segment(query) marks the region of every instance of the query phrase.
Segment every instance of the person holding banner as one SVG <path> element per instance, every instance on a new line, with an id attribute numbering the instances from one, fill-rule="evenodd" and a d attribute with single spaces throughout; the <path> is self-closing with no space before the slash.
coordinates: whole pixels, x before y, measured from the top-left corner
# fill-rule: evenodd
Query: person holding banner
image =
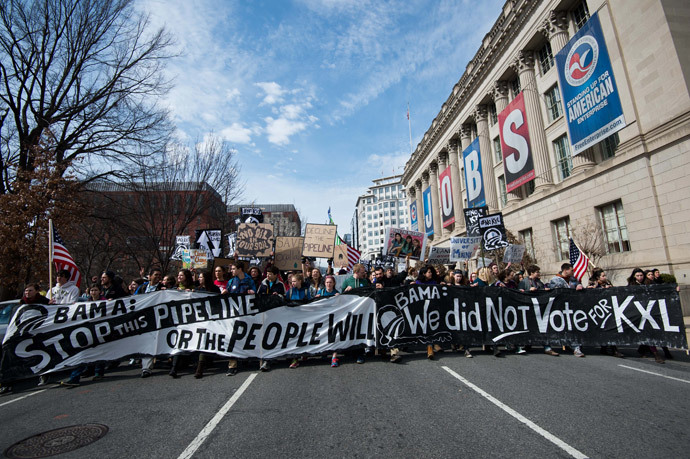
<path id="1" fill-rule="evenodd" d="M 225 292 L 233 294 L 255 294 L 256 288 L 252 278 L 245 274 L 245 265 L 243 261 L 239 260 L 235 260 L 231 266 L 231 271 L 233 276 L 227 285 Z M 228 370 L 225 376 L 233 376 L 237 374 L 237 370 L 238 360 L 235 358 L 230 358 L 228 365 Z"/>
<path id="2" fill-rule="evenodd" d="M 286 292 L 285 287 L 283 283 L 279 281 L 278 277 L 280 272 L 276 266 L 270 266 L 266 272 L 266 277 L 263 281 L 259 287 L 257 294 L 262 294 L 279 295 L 284 296 Z"/>
<path id="3" fill-rule="evenodd" d="M 421 268 L 417 279 L 415 284 L 430 285 L 435 285 L 439 283 L 438 281 L 439 277 L 434 266 L 428 265 Z M 427 345 L 427 358 L 432 361 L 435 357 L 435 350 L 440 352 L 441 348 L 439 345 Z"/>
<path id="4" fill-rule="evenodd" d="M 101 280 L 102 294 L 107 300 L 111 300 L 121 298 L 127 295 L 122 288 L 120 282 L 116 282 L 116 275 L 111 271 L 104 271 L 101 275 Z"/>
<path id="5" fill-rule="evenodd" d="M 577 290 L 582 290 L 583 286 L 579 283 L 575 284 L 570 281 L 574 271 L 573 266 L 569 263 L 565 263 L 561 265 L 561 271 L 551 279 L 548 285 L 549 288 L 573 288 Z M 573 353 L 574 357 L 584 358 L 585 356 L 581 349 L 581 345 L 575 345 Z M 574 288 L 573 285 L 577 285 Z"/>
<path id="6" fill-rule="evenodd" d="M 227 273 L 227 269 L 223 266 L 216 266 L 214 270 L 214 277 L 215 275 L 214 283 L 221 291 L 225 290 L 228 282 Z"/>
<path id="7" fill-rule="evenodd" d="M 324 282 L 324 286 L 317 291 L 316 298 L 335 296 L 339 295 L 339 291 L 335 288 L 336 282 L 334 275 L 326 275 Z M 331 367 L 335 368 L 339 366 L 339 361 L 337 357 L 337 352 L 333 352 L 331 356 Z"/>
<path id="8" fill-rule="evenodd" d="M 56 286 L 51 289 L 48 293 L 48 297 L 50 300 L 50 304 L 73 304 L 79 299 L 80 292 L 74 281 L 70 281 L 71 275 L 70 270 L 62 269 L 57 272 Z"/>
<path id="9" fill-rule="evenodd" d="M 366 269 L 362 263 L 358 263 L 353 266 L 353 275 L 347 278 L 343 283 L 341 287 L 344 292 L 348 292 L 354 289 L 358 288 L 371 287 L 371 283 L 367 278 L 367 274 Z M 357 351 L 356 363 L 361 364 L 365 363 L 365 354 L 370 350 L 361 350 Z"/>
<path id="10" fill-rule="evenodd" d="M 325 286 L 323 277 L 319 268 L 315 267 L 311 269 L 311 276 L 309 279 L 309 287 L 310 295 L 313 299 L 316 296 L 317 292 Z"/>

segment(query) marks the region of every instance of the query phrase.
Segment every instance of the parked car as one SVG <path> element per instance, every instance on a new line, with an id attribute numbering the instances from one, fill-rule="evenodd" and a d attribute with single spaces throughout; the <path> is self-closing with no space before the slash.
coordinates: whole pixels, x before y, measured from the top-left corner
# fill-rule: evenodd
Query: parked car
<path id="1" fill-rule="evenodd" d="M 20 300 L 12 300 L 0 302 L 0 344 L 3 341 L 10 321 L 14 314 L 20 306 Z M 2 353 L 1 346 L 0 348 L 0 358 Z"/>

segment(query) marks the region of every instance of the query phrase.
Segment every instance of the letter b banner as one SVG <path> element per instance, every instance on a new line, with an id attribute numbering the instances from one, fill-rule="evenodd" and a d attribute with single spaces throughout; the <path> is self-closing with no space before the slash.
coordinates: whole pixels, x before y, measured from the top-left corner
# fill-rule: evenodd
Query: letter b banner
<path id="1" fill-rule="evenodd" d="M 484 206 L 486 203 L 483 185 L 482 169 L 480 155 L 479 137 L 477 137 L 463 153 L 463 160 L 465 173 L 468 207 L 471 208 Z"/>

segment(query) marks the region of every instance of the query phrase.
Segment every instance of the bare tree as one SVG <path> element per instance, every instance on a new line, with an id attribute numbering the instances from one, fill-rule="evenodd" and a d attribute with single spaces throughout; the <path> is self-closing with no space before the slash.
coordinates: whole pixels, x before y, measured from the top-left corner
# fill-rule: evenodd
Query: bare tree
<path id="1" fill-rule="evenodd" d="M 122 274 L 130 276 L 156 265 L 167 271 L 171 264 L 171 257 L 177 235 L 192 235 L 195 229 L 215 228 L 223 230 L 228 227 L 226 204 L 238 198 L 242 190 L 239 176 L 240 170 L 236 158 L 236 152 L 225 142 L 214 136 L 210 136 L 192 146 L 172 145 L 168 148 L 147 156 L 127 178 L 116 182 L 106 181 L 95 182 L 89 185 L 94 213 L 90 221 L 102 220 L 106 223 L 104 229 L 110 241 L 118 244 L 120 252 L 112 264 L 121 266 Z M 91 246 L 84 253 L 93 253 L 102 239 L 97 236 L 85 244 Z"/>
<path id="2" fill-rule="evenodd" d="M 135 13 L 131 0 L 6 0 L 0 3 L 0 111 L 7 110 L 9 114 L 2 129 L 2 150 L 0 154 L 0 194 L 14 193 L 18 179 L 35 169 L 35 151 L 45 130 L 50 129 L 52 142 L 47 148 L 52 152 L 55 169 L 64 173 L 80 158 L 90 159 L 94 156 L 106 160 L 114 160 L 121 166 L 123 158 L 131 158 L 137 151 L 133 146 L 141 142 L 154 143 L 164 141 L 169 131 L 168 114 L 157 105 L 157 100 L 167 89 L 161 66 L 165 58 L 170 57 L 170 39 L 163 29 L 151 32 L 148 26 L 148 19 Z"/>

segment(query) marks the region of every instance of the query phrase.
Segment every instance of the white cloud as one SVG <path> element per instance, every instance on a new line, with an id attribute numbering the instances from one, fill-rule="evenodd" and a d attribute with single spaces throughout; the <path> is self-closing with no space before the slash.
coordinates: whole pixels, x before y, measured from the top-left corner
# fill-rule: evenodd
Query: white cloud
<path id="1" fill-rule="evenodd" d="M 230 142 L 244 144 L 249 144 L 251 141 L 251 136 L 254 130 L 244 127 L 241 123 L 234 122 L 229 126 L 221 130 L 220 134 L 222 138 Z"/>
<path id="2" fill-rule="evenodd" d="M 268 141 L 278 145 L 287 145 L 290 141 L 290 137 L 306 129 L 307 125 L 305 122 L 292 120 L 285 118 L 279 118 L 275 119 L 271 117 L 266 117 L 265 120 L 266 124 L 266 128 L 265 130 L 268 135 Z"/>
<path id="3" fill-rule="evenodd" d="M 262 104 L 271 105 L 282 102 L 285 92 L 278 83 L 274 82 L 259 82 L 254 84 L 262 89 L 265 95 Z"/>

